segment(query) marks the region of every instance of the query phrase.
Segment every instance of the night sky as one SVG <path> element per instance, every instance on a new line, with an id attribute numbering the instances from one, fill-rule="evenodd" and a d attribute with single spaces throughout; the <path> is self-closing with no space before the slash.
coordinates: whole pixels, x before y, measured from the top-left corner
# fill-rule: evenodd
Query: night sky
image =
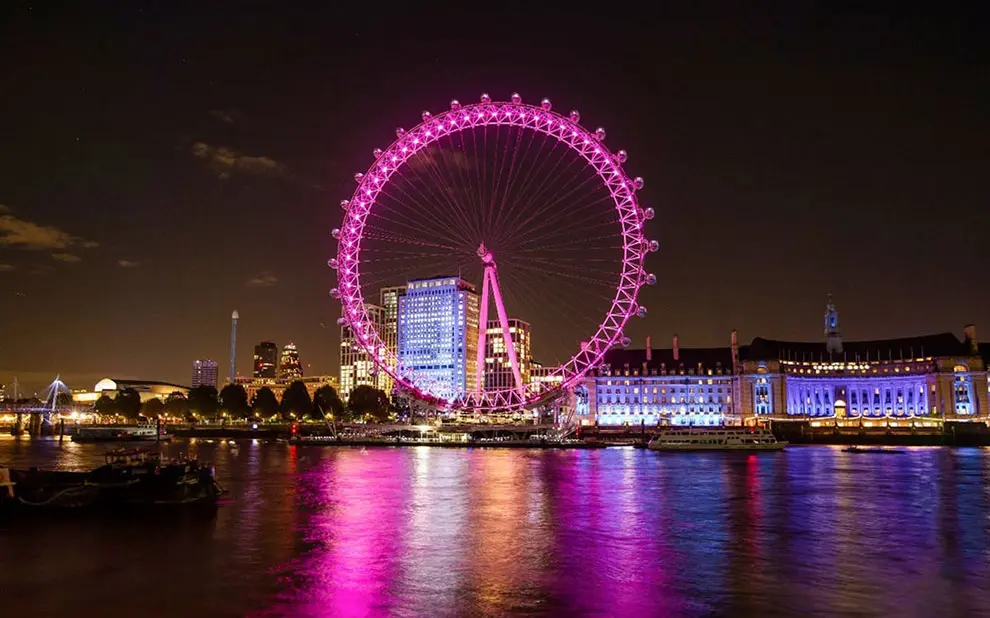
<path id="1" fill-rule="evenodd" d="M 226 375 L 230 312 L 240 311 L 239 370 L 247 373 L 254 342 L 295 340 L 308 373 L 337 373 L 338 308 L 326 294 L 335 280 L 325 261 L 336 250 L 328 231 L 341 223 L 338 203 L 354 190 L 353 173 L 368 168 L 372 148 L 388 146 L 396 126 L 414 126 L 422 109 L 443 111 L 452 97 L 474 102 L 483 91 L 502 101 L 516 90 L 531 102 L 550 96 L 559 110 L 579 108 L 584 126 L 606 126 L 609 146 L 630 151 L 629 172 L 648 181 L 639 197 L 659 213 L 649 232 L 663 247 L 649 262 L 660 281 L 642 297 L 652 313 L 628 331 L 638 343 L 649 333 L 658 347 L 677 332 L 683 346 L 725 345 L 733 327 L 745 342 L 757 336 L 818 341 L 826 294 L 834 294 L 846 338 L 881 338 L 960 329 L 972 321 L 990 338 L 990 295 L 986 277 L 987 177 L 990 170 L 990 55 L 984 41 L 989 14 L 891 10 L 839 14 L 827 3 L 783 3 L 779 11 L 749 11 L 746 3 L 682 3 L 690 8 L 616 9 L 609 5 L 498 3 L 497 11 L 418 2 L 398 14 L 369 3 L 311 11 L 306 3 L 90 3 L 87 10 L 8 0 L 0 9 L 0 377 L 8 385 L 15 373 L 29 392 L 61 372 L 72 388 L 88 388 L 105 375 L 187 383 L 194 358 L 215 358 Z"/>

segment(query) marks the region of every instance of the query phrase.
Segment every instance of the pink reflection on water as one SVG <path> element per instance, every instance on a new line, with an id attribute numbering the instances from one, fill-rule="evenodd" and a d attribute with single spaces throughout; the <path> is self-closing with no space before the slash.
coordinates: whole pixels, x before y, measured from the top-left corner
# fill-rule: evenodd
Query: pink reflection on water
<path id="1" fill-rule="evenodd" d="M 403 508 L 396 508 L 408 499 L 408 458 L 398 450 L 377 454 L 374 468 L 363 450 L 342 449 L 328 453 L 326 459 L 305 474 L 300 507 L 314 510 L 303 532 L 303 542 L 313 546 L 296 560 L 277 569 L 275 576 L 282 575 L 284 588 L 273 607 L 259 615 L 327 616 L 342 617 L 374 616 L 388 613 L 389 589 L 397 575 L 398 552 L 406 526 L 402 522 Z"/>
<path id="2" fill-rule="evenodd" d="M 467 525 L 468 482 L 467 469 L 470 461 L 458 452 L 426 447 L 417 447 L 406 451 L 411 455 L 412 479 L 404 522 L 409 532 L 402 537 L 402 546 L 398 552 L 399 566 L 392 592 L 403 606 L 395 611 L 415 616 L 435 613 L 438 608 L 450 609 L 457 605 L 460 591 L 465 585 L 468 556 L 466 552 L 456 550 L 464 545 Z"/>

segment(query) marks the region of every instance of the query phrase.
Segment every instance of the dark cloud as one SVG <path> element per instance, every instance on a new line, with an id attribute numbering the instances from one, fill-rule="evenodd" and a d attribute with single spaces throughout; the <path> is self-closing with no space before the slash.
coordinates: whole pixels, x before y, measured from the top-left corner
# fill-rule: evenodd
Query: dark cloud
<path id="1" fill-rule="evenodd" d="M 236 110 L 230 109 L 226 110 L 220 109 L 212 110 L 209 113 L 210 116 L 226 124 L 234 124 L 239 114 Z"/>
<path id="2" fill-rule="evenodd" d="M 227 179 L 236 174 L 260 175 L 264 176 L 283 177 L 287 174 L 285 166 L 268 157 L 244 155 L 230 148 L 212 146 L 202 142 L 195 142 L 190 149 L 193 156 L 206 162 L 212 171 L 221 179 Z"/>
<path id="3" fill-rule="evenodd" d="M 81 257 L 74 254 L 66 253 L 54 253 L 50 256 L 55 260 L 67 263 L 77 263 L 81 261 Z"/>
<path id="4" fill-rule="evenodd" d="M 54 226 L 41 225 L 15 216 L 9 207 L 0 204 L 0 247 L 5 247 L 35 250 L 65 250 L 73 247 L 92 248 L 99 246 L 98 242 L 82 239 Z"/>
<path id="5" fill-rule="evenodd" d="M 125 268 L 137 268 L 140 264 L 139 262 L 127 259 L 121 259 L 117 262 L 120 267 Z"/>
<path id="6" fill-rule="evenodd" d="M 245 285 L 252 287 L 272 287 L 278 283 L 277 277 L 269 271 L 263 271 L 262 273 L 246 281 Z"/>

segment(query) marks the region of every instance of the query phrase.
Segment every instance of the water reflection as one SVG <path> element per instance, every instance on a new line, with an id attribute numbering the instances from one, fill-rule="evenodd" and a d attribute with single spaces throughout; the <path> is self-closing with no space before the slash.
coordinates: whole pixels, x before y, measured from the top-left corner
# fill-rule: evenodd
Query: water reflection
<path id="1" fill-rule="evenodd" d="M 661 454 L 624 449 L 600 451 L 453 450 L 421 448 L 335 449 L 246 441 L 237 444 L 206 440 L 161 446 L 168 453 L 188 452 L 216 463 L 220 480 L 233 496 L 213 517 L 0 523 L 0 574 L 10 615 L 130 616 L 137 606 L 143 616 L 201 615 L 218 616 L 498 616 L 512 614 L 587 616 L 980 616 L 990 612 L 990 451 L 911 448 L 906 455 L 874 457 L 826 447 L 794 448 L 780 454 Z M 100 446 L 0 438 L 0 464 L 85 468 L 99 463 L 103 450 Z"/>

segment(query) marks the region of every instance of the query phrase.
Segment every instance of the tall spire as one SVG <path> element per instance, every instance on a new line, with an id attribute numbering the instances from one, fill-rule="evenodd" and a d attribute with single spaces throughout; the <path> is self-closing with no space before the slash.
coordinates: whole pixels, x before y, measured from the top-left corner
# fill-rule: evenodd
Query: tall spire
<path id="1" fill-rule="evenodd" d="M 838 313 L 833 302 L 831 293 L 829 294 L 824 319 L 824 333 L 826 340 L 826 348 L 829 354 L 841 354 L 843 350 L 842 345 L 841 333 L 839 329 L 839 324 Z"/>
<path id="2" fill-rule="evenodd" d="M 235 382 L 236 374 L 236 343 L 237 325 L 239 317 L 238 310 L 233 310 L 231 317 L 230 348 L 229 383 L 233 384 Z"/>

